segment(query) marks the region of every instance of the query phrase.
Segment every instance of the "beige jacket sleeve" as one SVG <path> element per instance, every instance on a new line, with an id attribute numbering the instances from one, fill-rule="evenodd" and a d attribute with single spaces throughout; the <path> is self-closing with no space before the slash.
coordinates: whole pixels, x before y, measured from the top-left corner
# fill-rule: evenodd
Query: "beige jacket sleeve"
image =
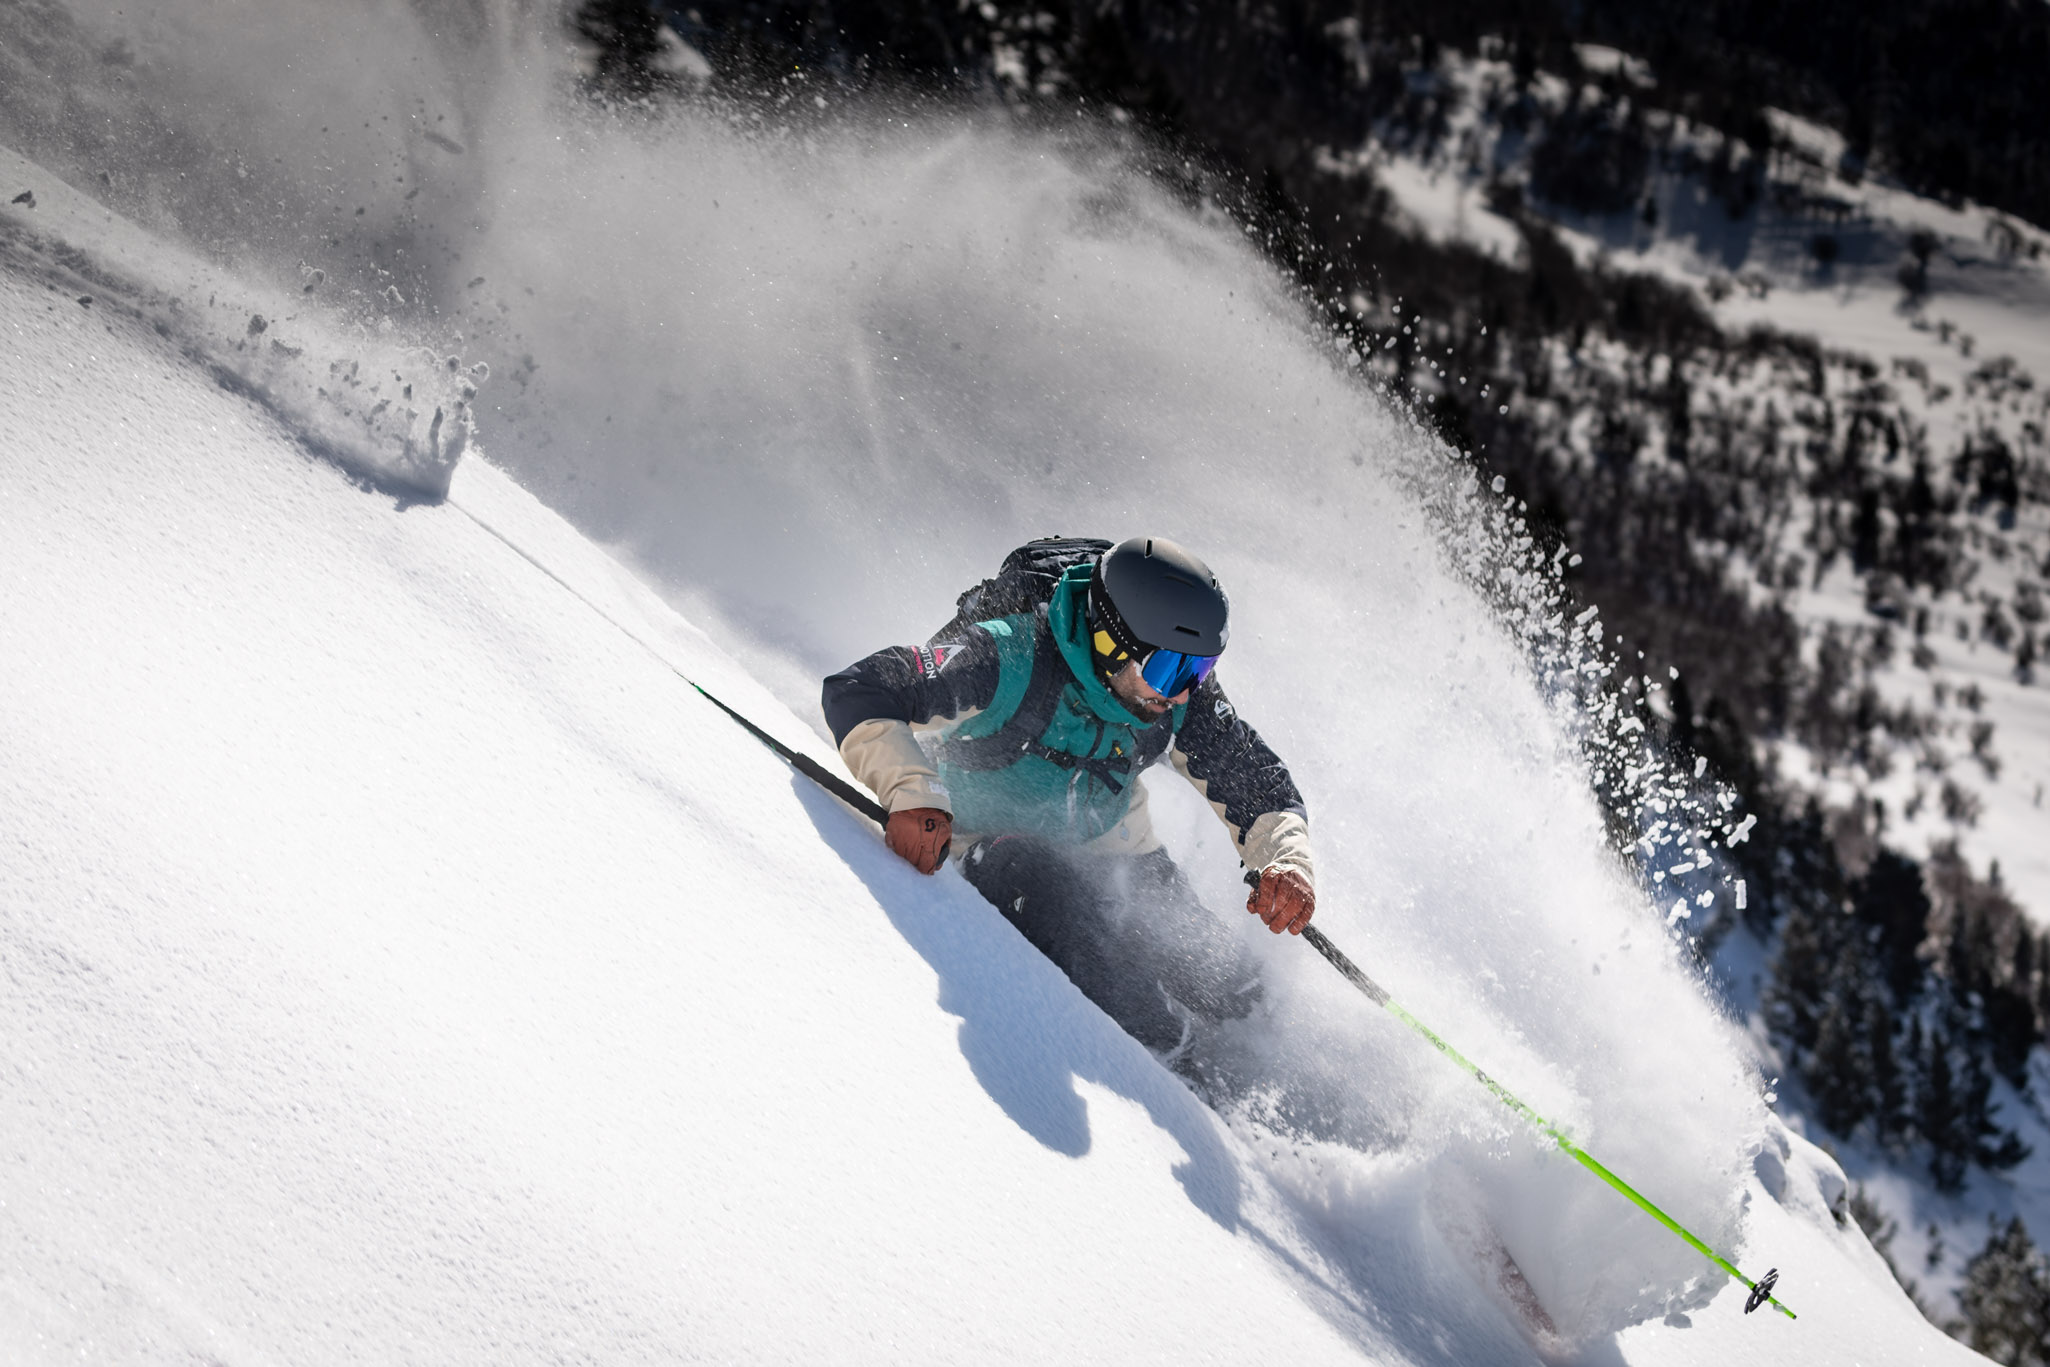
<path id="1" fill-rule="evenodd" d="M 1262 872 L 1274 866 L 1298 871 L 1314 888 L 1315 878 L 1307 821 L 1299 811 L 1272 811 L 1259 815 L 1243 830 L 1227 814 L 1225 804 L 1211 797 L 1209 782 L 1192 774 L 1186 758 L 1178 746 L 1167 751 L 1172 764 L 1206 801 L 1230 833 L 1243 863 L 1249 869 Z"/>
<path id="2" fill-rule="evenodd" d="M 875 718 L 860 723 L 847 732 L 838 749 L 851 774 L 876 794 L 878 801 L 889 812 L 928 807 L 952 813 L 951 799 L 932 762 L 915 737 L 914 727 L 900 720 Z M 975 714 L 971 709 L 945 723 L 951 726 Z M 918 729 L 937 729 L 929 725 Z"/>

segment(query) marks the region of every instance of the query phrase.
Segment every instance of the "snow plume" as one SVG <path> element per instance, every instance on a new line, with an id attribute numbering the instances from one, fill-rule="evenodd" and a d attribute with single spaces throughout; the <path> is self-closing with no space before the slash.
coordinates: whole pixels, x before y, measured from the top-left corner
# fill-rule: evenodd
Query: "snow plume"
<path id="1" fill-rule="evenodd" d="M 1728 913 L 1743 910 L 1741 882 L 1719 855 L 1746 840 L 1759 818 L 1739 811 L 1739 794 L 1707 771 L 1706 757 L 1671 753 L 1655 724 L 1671 718 L 1677 668 L 1656 679 L 1631 667 L 1643 655 L 1608 637 L 1597 606 L 1580 607 L 1567 588 L 1565 571 L 1581 561 L 1569 544 L 1542 544 L 1529 521 L 1525 504 L 1505 495 L 1506 479 L 1497 475 L 1485 493 L 1471 473 L 1410 485 L 1443 533 L 1451 565 L 1523 645 L 1532 683 L 1549 701 L 1557 726 L 1578 745 L 1593 787 L 1602 792 L 1611 842 L 1634 870 L 1643 895 L 1666 908 L 1663 919 L 1668 932 L 1692 951 L 1706 929 L 1709 944 L 1735 923 Z"/>
<path id="2" fill-rule="evenodd" d="M 1322 926 L 1400 1001 L 1708 1242 L 1742 1257 L 1744 1173 L 1767 1122 L 1743 1044 L 1704 997 L 1651 905 L 1609 851 L 1577 734 L 1531 666 L 1530 633 L 1571 628 L 1537 589 L 1482 589 L 1474 566 L 1505 564 L 1470 467 L 1364 388 L 1227 214 L 1182 200 L 1146 169 L 1158 156 L 1083 118 L 1066 134 L 1022 131 L 995 116 L 844 101 L 796 76 L 774 114 L 700 106 L 618 122 L 574 106 L 551 18 L 514 9 L 362 3 L 214 8 L 177 22 L 16 7 L 7 24 L 66 34 L 72 75 L 47 109 L 154 108 L 144 143 L 162 165 L 105 194 L 192 241 L 251 300 L 287 299 L 185 335 L 261 393 L 311 392 L 279 405 L 309 429 L 347 376 L 348 422 L 409 408 L 417 431 L 429 371 L 460 406 L 480 360 L 496 377 L 475 401 L 476 432 L 495 458 L 587 531 L 630 551 L 644 571 L 810 716 L 820 675 L 880 646 L 924 637 L 1013 544 L 1048 532 L 1173 535 L 1210 561 L 1233 595 L 1236 629 L 1223 683 L 1294 769 L 1315 821 Z M 1579 1170 L 1393 1019 L 1374 1011 L 1299 942 L 1260 936 L 1239 916 L 1267 968 L 1269 1005 L 1224 1048 L 1261 1082 L 1237 1124 L 1326 1234 L 1327 1291 L 1367 1315 L 1466 1317 L 1471 1296 L 1413 1269 L 1441 1265 L 1496 1285 L 1473 1239 L 1506 1247 L 1565 1338 L 1581 1342 L 1709 1298 L 1723 1282 L 1698 1256 Z M 1182 784 L 1149 781 L 1160 827 L 1210 904 L 1237 916 L 1237 860 L 1206 808 Z M 7 112 L 92 190 L 93 146 L 57 133 L 17 94 Z M 369 351 L 413 339 L 440 362 L 411 371 Z M 220 223 L 208 201 L 240 195 L 246 171 L 263 203 Z M 374 469 L 404 446 L 372 434 L 354 447 Z M 165 325 L 202 312 L 190 291 Z M 325 42 L 285 42 L 296 23 Z"/>
<path id="3" fill-rule="evenodd" d="M 515 383 L 495 387 L 479 427 L 491 451 L 588 529 L 624 547 L 810 715 L 818 676 L 881 645 L 922 638 L 1011 545 L 1044 533 L 1171 534 L 1207 557 L 1232 592 L 1238 626 L 1223 677 L 1236 702 L 1292 762 L 1314 814 L 1325 925 L 1393 994 L 1707 1239 L 1739 1249 L 1744 1164 L 1766 1120 L 1745 1055 L 1606 846 L 1576 737 L 1530 669 L 1526 644 L 1473 584 L 1463 561 L 1495 550 L 1494 533 L 1474 522 L 1449 546 L 1424 490 L 1479 503 L 1470 468 L 1373 399 L 1314 334 L 1297 297 L 1222 214 L 1181 203 L 1141 171 L 1143 154 L 1092 128 L 1029 137 L 994 120 L 870 109 L 831 116 L 834 91 L 799 91 L 792 104 L 830 113 L 774 128 L 698 114 L 625 129 L 581 119 L 523 139 L 493 199 L 517 211 L 493 221 L 471 256 L 487 284 L 469 326 Z M 1462 1311 L 1394 1270 L 1410 1258 L 1492 1277 L 1474 1258 L 1471 1230 L 1504 1243 L 1565 1337 L 1578 1342 L 1706 1299 L 1722 1276 L 1563 1157 L 1397 1023 L 1372 1011 L 1297 941 L 1278 944 L 1247 929 L 1270 971 L 1271 1011 L 1222 1048 L 1261 1084 L 1240 1124 L 1276 1138 L 1274 1169 L 1329 1230 L 1325 1259 L 1366 1303 Z M 1212 815 L 1176 781 L 1149 783 L 1167 838 L 1212 905 L 1232 912 L 1244 894 Z"/>
<path id="4" fill-rule="evenodd" d="M 475 194 L 464 172 L 463 124 L 430 110 L 423 92 L 464 90 L 420 21 L 402 6 L 226 5 L 193 14 L 91 4 L 34 3 L 0 9 L 0 144 L 0 170 L 10 188 L 0 209 L 0 251 L 85 308 L 118 309 L 143 317 L 226 385 L 249 394 L 292 426 L 306 445 L 362 477 L 416 496 L 440 497 L 471 433 L 470 404 L 489 369 L 452 353 L 462 338 L 433 320 L 430 283 L 450 252 L 442 236 Z M 136 233 L 108 210 L 184 242 Z M 460 105 L 444 93 L 435 103 L 461 117 Z"/>

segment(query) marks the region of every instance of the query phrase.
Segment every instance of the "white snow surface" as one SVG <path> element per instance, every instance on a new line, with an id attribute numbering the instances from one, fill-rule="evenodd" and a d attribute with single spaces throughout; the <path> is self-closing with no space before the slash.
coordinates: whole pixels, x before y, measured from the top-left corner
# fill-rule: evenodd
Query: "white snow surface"
<path id="1" fill-rule="evenodd" d="M 1288 1264 L 1304 1237 L 1201 1105 L 1071 990 L 954 876 L 927 885 L 632 641 L 491 534 L 499 530 L 706 684 L 796 737 L 803 729 L 708 643 L 487 465 L 468 464 L 448 505 L 400 510 L 300 454 L 288 433 L 145 336 L 7 274 L 6 388 L 3 839 L 0 940 L 7 968 L 0 1335 L 10 1361 L 595 1361 L 1198 1360 L 1267 1350 L 1331 1360 L 1349 1336 L 1307 1307 L 1318 1286 Z"/>
<path id="2" fill-rule="evenodd" d="M 320 60 L 324 80 L 399 52 L 439 54 L 389 104 L 403 123 L 442 100 L 465 171 L 414 202 L 395 186 L 365 220 L 420 223 L 347 241 L 316 192 L 244 241 L 206 233 L 211 167 L 296 134 L 209 107 L 291 109 L 303 72 L 250 59 L 322 7 L 263 6 L 226 27 L 147 11 L 87 103 L 179 114 L 201 160 L 132 194 L 15 107 L 5 170 L 35 202 L 0 206 L 0 1029 L 0 1349 L 42 1362 L 1207 1361 L 1522 1362 L 1535 1354 L 1465 1236 L 1478 1228 L 1515 1256 L 1574 1361 L 1872 1363 L 1965 1356 L 1917 1316 L 1840 1207 L 1842 1173 L 1766 1113 L 1749 1043 L 1718 1014 L 1608 854 L 1567 733 L 1419 502 L 1466 471 L 1347 381 L 1234 230 L 1163 200 L 1100 142 L 1047 143 L 949 116 L 857 111 L 797 139 L 745 137 L 711 114 L 624 130 L 563 114 L 553 85 L 572 55 L 520 41 L 510 19 L 450 37 L 410 7 L 365 3 Z M 1233 693 L 1293 762 L 1317 817 L 1323 926 L 1411 1009 L 1742 1267 L 1778 1264 L 1799 1322 L 1744 1314 L 1722 1275 L 1541 1140 L 1297 943 L 1257 935 L 1271 990 L 1237 1045 L 1274 1078 L 1270 1110 L 1221 1120 L 1085 1001 L 951 871 L 925 881 L 682 683 L 679 671 L 831 763 L 808 693 L 823 670 L 938 623 L 950 594 L 1026 535 L 1144 521 L 1204 549 L 1236 592 Z M 483 444 L 578 525 L 471 451 L 440 498 L 412 440 L 362 408 L 346 443 L 321 403 L 337 374 L 381 384 L 388 346 L 493 359 L 501 399 L 477 415 Z M 228 328 L 189 321 L 201 271 L 214 310 L 288 293 L 312 269 L 351 304 L 300 289 L 304 343 L 238 369 Z M 1161 785 L 1162 826 L 1208 901 L 1231 910 L 1234 861 L 1193 794 Z M 47 69 L 88 81 L 119 12 L 85 7 L 75 33 L 52 22 Z M 413 288 L 406 317 L 367 304 L 381 272 Z M 402 259 L 423 243 L 465 243 L 432 269 Z"/>

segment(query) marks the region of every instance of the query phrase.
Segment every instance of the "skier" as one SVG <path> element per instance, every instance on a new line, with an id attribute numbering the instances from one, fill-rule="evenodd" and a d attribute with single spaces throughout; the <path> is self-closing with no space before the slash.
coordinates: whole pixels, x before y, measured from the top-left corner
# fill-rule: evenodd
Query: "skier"
<path id="1" fill-rule="evenodd" d="M 1186 1055 L 1196 1025 L 1243 1017 L 1259 998 L 1259 980 L 1240 943 L 1202 906 L 1151 830 L 1138 773 L 1165 755 L 1223 819 L 1246 866 L 1260 874 L 1247 908 L 1275 932 L 1301 933 L 1314 911 L 1313 869 L 1303 800 L 1282 761 L 1236 713 L 1212 671 L 1227 640 L 1227 597 L 1202 561 L 1162 537 L 1121 542 L 1047 540 L 1014 551 L 998 577 L 961 596 L 961 613 L 925 646 L 884 649 L 824 680 L 823 710 L 843 759 L 887 810 L 886 844 L 924 874 L 934 873 L 953 851 L 970 883 L 1122 1028 L 1172 1064 Z M 934 732 L 930 753 L 913 735 Z M 978 621 L 977 608 L 1001 609 Z"/>

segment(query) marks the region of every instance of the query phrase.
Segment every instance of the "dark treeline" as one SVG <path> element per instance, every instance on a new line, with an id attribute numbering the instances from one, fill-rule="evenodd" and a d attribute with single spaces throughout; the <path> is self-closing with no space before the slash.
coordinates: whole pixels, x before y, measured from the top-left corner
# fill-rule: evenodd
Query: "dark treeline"
<path id="1" fill-rule="evenodd" d="M 2002 1227 L 1995 1224 L 1983 1249 L 1967 1262 L 1959 1301 L 1964 1317 L 1945 1326 L 1975 1350 L 2008 1367 L 2050 1367 L 2050 1264 L 2032 1241 L 2018 1216 Z"/>
<path id="2" fill-rule="evenodd" d="M 1917 191 L 1948 199 L 1971 198 L 2041 224 L 2050 221 L 2050 14 L 2035 0 L 1817 0 L 1795 5 L 1743 0 L 1463 0 L 1319 0 L 1256 4 L 991 0 L 974 6 L 938 0 L 658 0 L 657 7 L 722 69 L 778 74 L 803 65 L 859 84 L 883 75 L 948 85 L 988 80 L 1000 44 L 1023 58 L 1026 90 L 1054 90 L 1121 105 L 1226 156 L 1249 171 L 1281 170 L 1308 144 L 1345 145 L 1409 94 L 1392 75 L 1360 101 L 1347 82 L 1353 41 L 1428 63 L 1441 48 L 1475 52 L 1484 39 L 1502 39 L 1519 70 L 1576 71 L 1573 43 L 1610 44 L 1648 60 L 1658 83 L 1634 98 L 1731 132 L 1761 151 L 1770 140 L 1763 107 L 1783 107 L 1843 130 L 1853 164 L 1883 166 Z M 636 8 L 627 0 L 601 0 L 601 8 Z"/>

